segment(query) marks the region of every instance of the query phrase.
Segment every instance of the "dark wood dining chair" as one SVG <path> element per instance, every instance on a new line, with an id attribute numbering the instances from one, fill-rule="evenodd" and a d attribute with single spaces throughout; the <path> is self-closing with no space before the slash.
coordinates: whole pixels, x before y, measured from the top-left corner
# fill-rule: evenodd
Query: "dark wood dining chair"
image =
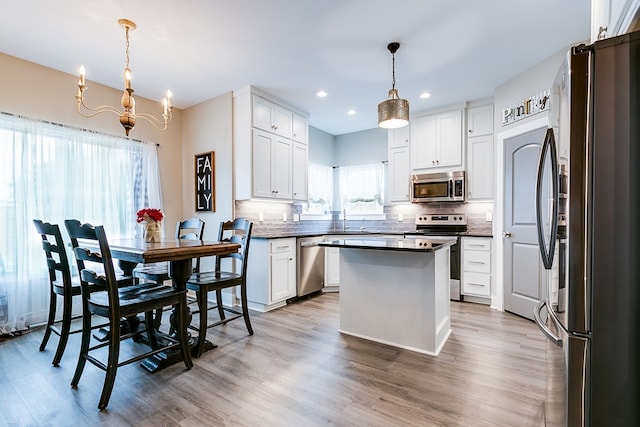
<path id="1" fill-rule="evenodd" d="M 37 219 L 33 219 L 35 227 L 42 240 L 42 248 L 44 252 L 49 275 L 49 290 L 50 298 L 48 318 L 45 332 L 39 350 L 44 351 L 52 332 L 59 336 L 58 345 L 52 361 L 53 366 L 59 366 L 67 344 L 69 335 L 81 332 L 81 329 L 71 329 L 72 321 L 82 316 L 72 316 L 72 298 L 81 294 L 80 281 L 72 278 L 69 262 L 64 241 L 59 226 Z M 58 300 L 58 296 L 62 297 L 62 319 L 56 320 Z M 90 286 L 89 291 L 105 290 L 101 287 Z"/>
<path id="2" fill-rule="evenodd" d="M 179 348 L 186 367 L 190 369 L 192 365 L 186 321 L 187 311 L 186 290 L 178 290 L 166 285 L 155 283 L 144 286 L 135 285 L 119 288 L 116 279 L 112 256 L 103 226 L 93 226 L 89 224 L 82 224 L 76 220 L 66 220 L 65 225 L 70 236 L 81 280 L 83 312 L 83 326 L 80 352 L 76 369 L 71 384 L 73 388 L 77 387 L 87 360 L 106 372 L 102 391 L 98 406 L 102 410 L 107 406 L 112 392 L 118 368 L 167 350 Z M 177 306 L 177 337 L 168 336 L 161 342 L 156 339 L 152 311 L 168 305 Z M 125 339 L 135 337 L 146 330 L 151 349 L 128 359 L 120 361 L 120 342 Z M 108 341 L 91 346 L 91 330 L 92 316 L 100 316 L 109 320 L 110 332 Z M 145 329 L 120 333 L 120 320 L 124 317 L 134 317 L 141 312 L 145 314 Z M 102 360 L 95 351 L 108 346 L 107 361 Z M 102 286 L 107 290 L 100 292 L 89 292 L 90 286 Z"/>
<path id="3" fill-rule="evenodd" d="M 158 263 L 146 264 L 136 268 L 133 272 L 133 276 L 138 280 L 142 279 L 160 283 L 170 279 L 168 269 L 168 263 L 162 262 Z M 204 232 L 205 222 L 199 218 L 194 217 L 176 223 L 175 239 L 201 240 Z M 160 328 L 162 316 L 164 309 L 157 309 L 154 322 L 156 329 Z M 199 271 L 200 259 L 197 257 L 194 261 L 194 272 Z"/>
<path id="4" fill-rule="evenodd" d="M 195 291 L 198 308 L 191 314 L 199 314 L 198 326 L 189 325 L 190 328 L 198 331 L 198 342 L 194 352 L 195 357 L 200 357 L 204 351 L 207 329 L 222 325 L 239 318 L 244 318 L 249 335 L 254 335 L 249 315 L 246 290 L 246 277 L 250 239 L 253 223 L 243 218 L 239 218 L 232 221 L 221 222 L 219 230 L 218 241 L 223 242 L 240 243 L 240 250 L 236 253 L 216 257 L 214 271 L 194 273 L 187 282 L 187 289 Z M 224 306 L 222 300 L 222 289 L 228 288 L 238 286 L 241 294 L 241 311 L 233 308 Z M 235 271 L 228 271 L 222 270 L 221 266 L 223 259 L 229 259 L 236 260 Z M 221 320 L 208 325 L 208 311 L 217 308 Z M 216 294 L 216 304 L 210 307 L 207 294 L 214 290 Z M 225 312 L 231 313 L 233 317 L 227 317 Z"/>

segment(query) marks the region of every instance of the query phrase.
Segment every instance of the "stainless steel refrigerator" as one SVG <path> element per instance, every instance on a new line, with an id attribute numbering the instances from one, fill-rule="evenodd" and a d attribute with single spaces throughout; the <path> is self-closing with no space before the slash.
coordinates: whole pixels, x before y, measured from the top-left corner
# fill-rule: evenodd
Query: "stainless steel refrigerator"
<path id="1" fill-rule="evenodd" d="M 547 398 L 545 404 L 545 417 L 547 426 L 640 426 L 640 416 L 640 190 L 640 31 L 572 48 L 551 92 L 552 126 L 547 132 L 540 157 L 536 198 L 540 249 L 544 264 L 549 271 L 549 287 L 546 298 L 534 311 L 536 322 L 547 338 Z"/>

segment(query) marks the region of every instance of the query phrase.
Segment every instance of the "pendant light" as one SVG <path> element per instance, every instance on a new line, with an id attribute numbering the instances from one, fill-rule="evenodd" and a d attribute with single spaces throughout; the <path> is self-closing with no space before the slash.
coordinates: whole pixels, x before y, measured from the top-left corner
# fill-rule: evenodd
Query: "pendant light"
<path id="1" fill-rule="evenodd" d="M 387 49 L 392 53 L 392 88 L 388 93 L 388 99 L 378 104 L 378 126 L 382 128 L 390 129 L 403 127 L 409 123 L 409 102 L 405 99 L 400 99 L 395 88 L 395 54 L 401 44 L 397 42 L 392 42 L 388 44 Z"/>

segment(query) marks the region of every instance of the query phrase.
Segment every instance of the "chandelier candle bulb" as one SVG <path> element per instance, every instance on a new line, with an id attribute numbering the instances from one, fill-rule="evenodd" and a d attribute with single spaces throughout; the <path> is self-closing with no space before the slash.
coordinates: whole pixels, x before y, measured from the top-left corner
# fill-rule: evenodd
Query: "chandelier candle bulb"
<path id="1" fill-rule="evenodd" d="M 80 79 L 78 84 L 80 88 L 85 86 L 85 77 L 86 71 L 83 65 L 81 65 L 79 69 Z"/>
<path id="2" fill-rule="evenodd" d="M 129 68 L 125 68 L 125 74 L 124 72 L 125 82 L 125 88 L 127 89 L 131 89 L 131 81 L 132 77 L 131 75 L 131 71 Z"/>

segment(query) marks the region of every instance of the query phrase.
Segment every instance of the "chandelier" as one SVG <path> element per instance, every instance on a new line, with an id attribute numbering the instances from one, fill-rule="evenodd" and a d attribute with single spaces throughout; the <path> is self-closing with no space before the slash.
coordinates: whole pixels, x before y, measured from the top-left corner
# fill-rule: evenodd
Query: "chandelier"
<path id="1" fill-rule="evenodd" d="M 409 123 L 409 102 L 405 99 L 400 99 L 397 90 L 395 87 L 395 54 L 400 45 L 398 42 L 393 42 L 388 44 L 387 49 L 392 53 L 392 88 L 388 93 L 388 99 L 382 102 L 378 106 L 378 126 L 382 128 L 392 129 L 402 127 Z"/>
<path id="2" fill-rule="evenodd" d="M 136 123 L 136 118 L 142 118 L 146 120 L 159 130 L 165 130 L 172 117 L 171 91 L 167 90 L 165 98 L 163 100 L 163 106 L 162 121 L 152 115 L 143 113 L 136 113 L 134 91 L 131 84 L 132 76 L 131 70 L 129 64 L 129 33 L 137 28 L 135 23 L 127 19 L 119 19 L 117 23 L 125 29 L 126 45 L 125 49 L 126 61 L 124 72 L 124 90 L 121 99 L 121 109 L 108 105 L 104 105 L 94 108 L 87 106 L 84 99 L 84 93 L 87 88 L 85 77 L 85 69 L 82 65 L 79 70 L 80 76 L 78 83 L 78 90 L 76 95 L 78 112 L 84 117 L 90 118 L 104 112 L 109 112 L 114 113 L 119 116 L 119 120 L 124 129 L 127 136 Z"/>

